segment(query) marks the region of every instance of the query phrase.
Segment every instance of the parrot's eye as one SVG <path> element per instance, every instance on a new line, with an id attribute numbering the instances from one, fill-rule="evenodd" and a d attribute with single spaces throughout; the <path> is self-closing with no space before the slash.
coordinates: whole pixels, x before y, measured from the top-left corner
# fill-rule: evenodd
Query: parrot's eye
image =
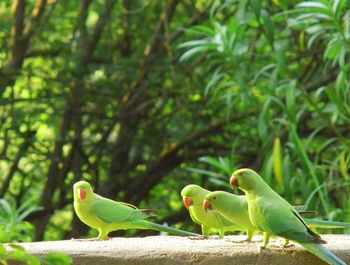
<path id="1" fill-rule="evenodd" d="M 214 195 L 213 199 L 216 200 L 216 197 Z"/>

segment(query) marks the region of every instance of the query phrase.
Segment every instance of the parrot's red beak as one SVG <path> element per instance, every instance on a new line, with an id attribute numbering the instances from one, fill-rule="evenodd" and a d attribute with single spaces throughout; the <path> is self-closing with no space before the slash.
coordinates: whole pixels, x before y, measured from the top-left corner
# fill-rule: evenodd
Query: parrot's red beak
<path id="1" fill-rule="evenodd" d="M 206 211 L 211 210 L 212 210 L 212 206 L 210 205 L 209 201 L 205 199 L 203 202 L 203 207 Z"/>
<path id="2" fill-rule="evenodd" d="M 230 179 L 230 185 L 233 186 L 239 187 L 239 185 L 237 180 L 238 179 L 234 177 L 236 176 L 232 175 Z"/>
<path id="3" fill-rule="evenodd" d="M 83 189 L 78 189 L 78 195 L 80 200 L 84 200 L 86 196 L 86 191 Z"/>
<path id="4" fill-rule="evenodd" d="M 183 197 L 183 202 L 186 208 L 189 208 L 193 203 L 192 199 L 190 197 L 186 196 Z"/>

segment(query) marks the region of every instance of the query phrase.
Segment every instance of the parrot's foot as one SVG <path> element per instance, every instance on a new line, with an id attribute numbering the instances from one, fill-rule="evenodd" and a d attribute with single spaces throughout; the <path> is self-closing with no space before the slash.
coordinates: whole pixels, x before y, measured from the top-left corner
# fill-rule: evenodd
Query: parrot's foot
<path id="1" fill-rule="evenodd" d="M 282 249 L 289 248 L 293 248 L 296 246 L 293 244 L 283 244 L 279 247 Z"/>
<path id="2" fill-rule="evenodd" d="M 86 239 L 82 238 L 78 238 L 74 239 L 76 238 L 71 238 L 71 240 L 78 241 L 95 241 L 102 240 L 104 239 L 100 239 L 97 237 L 93 238 L 84 238 Z"/>
<path id="3" fill-rule="evenodd" d="M 250 239 L 243 239 L 245 240 L 232 241 L 228 240 L 229 242 L 240 243 L 252 243 L 254 242 Z"/>
<path id="4" fill-rule="evenodd" d="M 204 240 L 209 239 L 209 236 L 189 236 L 187 237 L 191 240 Z"/>
<path id="5" fill-rule="evenodd" d="M 213 235 L 214 236 L 210 236 L 210 239 L 216 240 L 221 239 L 225 238 L 224 237 Z M 208 238 L 209 238 L 209 237 L 208 236 Z"/>
<path id="6" fill-rule="evenodd" d="M 113 238 L 109 237 L 106 237 L 102 238 L 97 238 L 96 240 L 102 241 L 105 240 L 110 240 Z"/>
<path id="7" fill-rule="evenodd" d="M 266 247 L 262 245 L 258 245 L 258 251 L 260 255 L 262 251 L 268 249 Z"/>
<path id="8" fill-rule="evenodd" d="M 210 236 L 206 235 L 204 236 L 188 236 L 189 239 L 194 240 L 213 240 L 224 239 L 217 236 Z"/>

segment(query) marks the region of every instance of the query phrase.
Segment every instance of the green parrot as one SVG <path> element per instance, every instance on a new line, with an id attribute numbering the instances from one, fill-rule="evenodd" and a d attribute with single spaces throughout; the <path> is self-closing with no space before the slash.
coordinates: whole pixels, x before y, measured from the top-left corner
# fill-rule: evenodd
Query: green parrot
<path id="1" fill-rule="evenodd" d="M 231 231 L 242 230 L 244 229 L 231 222 L 219 214 L 212 212 L 208 212 L 204 210 L 202 205 L 204 198 L 210 191 L 203 188 L 197 185 L 192 184 L 184 187 L 181 192 L 181 196 L 183 197 L 183 202 L 185 206 L 189 211 L 192 220 L 201 226 L 203 236 L 208 236 L 212 232 L 218 232 L 220 237 L 223 238 L 226 231 Z"/>
<path id="2" fill-rule="evenodd" d="M 221 215 L 228 220 L 244 228 L 247 234 L 247 241 L 251 241 L 253 234 L 259 230 L 252 224 L 252 223 L 249 217 L 248 210 L 248 203 L 245 195 L 236 195 L 228 192 L 222 191 L 214 191 L 206 194 L 203 202 L 203 206 L 206 211 L 211 211 Z M 310 227 L 325 228 L 343 228 L 350 227 L 350 223 L 342 222 L 338 222 L 328 221 L 316 219 L 305 219 L 305 221 Z M 301 214 L 305 213 L 305 206 L 293 206 L 294 210 Z M 285 244 L 288 245 L 288 239 Z"/>
<path id="3" fill-rule="evenodd" d="M 251 241 L 254 234 L 257 229 L 251 222 L 249 218 L 248 211 L 248 205 L 245 196 L 241 195 L 241 196 L 222 191 L 215 191 L 207 194 L 203 201 L 203 207 L 207 212 L 211 212 L 219 214 L 228 220 L 236 224 L 241 228 L 240 231 L 245 231 L 247 235 L 247 241 Z"/>
<path id="4" fill-rule="evenodd" d="M 236 186 L 245 192 L 248 204 L 248 211 L 250 219 L 253 225 L 257 227 L 259 231 L 264 232 L 264 247 L 266 247 L 270 235 L 274 235 L 288 239 L 297 242 L 307 250 L 320 258 L 329 264 L 334 265 L 346 265 L 346 263 L 339 258 L 333 253 L 321 245 L 327 243 L 319 235 L 311 230 L 296 210 L 292 206 L 273 190 L 269 186 L 256 172 L 250 169 L 243 168 L 236 171 L 231 175 L 230 182 L 230 186 Z"/>
<path id="5" fill-rule="evenodd" d="M 154 210 L 144 209 L 139 209 L 133 205 L 121 202 L 117 202 L 103 197 L 94 193 L 89 183 L 85 181 L 79 181 L 73 185 L 74 201 L 74 208 L 77 215 L 81 221 L 90 227 L 99 231 L 98 239 L 106 239 L 109 233 L 116 230 L 137 229 L 148 229 L 165 232 L 178 235 L 187 236 L 201 236 L 197 234 L 161 225 L 145 220 L 154 215 Z"/>

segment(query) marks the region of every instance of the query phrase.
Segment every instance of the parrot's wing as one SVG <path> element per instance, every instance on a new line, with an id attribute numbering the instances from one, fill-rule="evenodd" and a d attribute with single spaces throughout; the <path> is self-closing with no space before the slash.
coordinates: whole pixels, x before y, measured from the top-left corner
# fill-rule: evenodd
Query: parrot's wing
<path id="1" fill-rule="evenodd" d="M 144 213 L 150 216 L 154 216 L 159 212 L 155 209 L 140 209 L 133 205 L 128 203 L 122 202 L 117 202 L 123 205 L 127 206 L 136 210 Z"/>
<path id="2" fill-rule="evenodd" d="M 307 243 L 325 243 L 318 234 L 314 232 L 307 226 L 305 222 L 295 210 L 291 207 L 281 207 L 277 204 L 270 204 L 269 207 L 274 210 L 265 212 L 266 220 L 271 231 L 276 235 L 292 240 Z"/>
<path id="3" fill-rule="evenodd" d="M 145 212 L 138 210 L 135 206 L 131 207 L 125 203 L 121 203 L 117 202 L 104 198 L 96 198 L 92 203 L 92 210 L 95 215 L 102 220 L 109 223 L 113 222 L 117 222 L 132 221 L 140 219 L 145 219 L 151 216 Z"/>
<path id="4" fill-rule="evenodd" d="M 226 226 L 230 226 L 237 225 L 233 223 L 221 215 L 217 213 L 216 212 L 216 216 L 217 218 L 220 222 L 221 223 Z"/>
<path id="5" fill-rule="evenodd" d="M 123 205 L 127 206 L 136 210 L 137 210 L 139 209 L 135 206 L 131 204 L 123 202 L 119 201 L 121 202 L 117 202 Z"/>

